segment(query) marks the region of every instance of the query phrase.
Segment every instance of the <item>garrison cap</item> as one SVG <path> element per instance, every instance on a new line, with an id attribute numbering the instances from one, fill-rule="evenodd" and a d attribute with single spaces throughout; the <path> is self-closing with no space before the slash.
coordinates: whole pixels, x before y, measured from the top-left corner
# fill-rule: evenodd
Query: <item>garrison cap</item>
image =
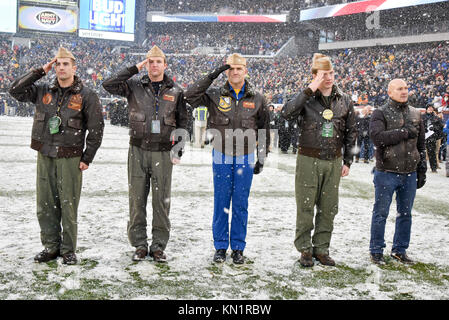
<path id="1" fill-rule="evenodd" d="M 228 57 L 226 63 L 230 65 L 242 65 L 246 66 L 246 60 L 244 57 L 237 53 L 234 53 Z"/>

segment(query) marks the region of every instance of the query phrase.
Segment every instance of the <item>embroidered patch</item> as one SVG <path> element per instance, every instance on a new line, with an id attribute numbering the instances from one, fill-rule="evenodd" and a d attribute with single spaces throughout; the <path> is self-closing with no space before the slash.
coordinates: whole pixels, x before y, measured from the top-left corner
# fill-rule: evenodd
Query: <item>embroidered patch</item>
<path id="1" fill-rule="evenodd" d="M 76 94 L 71 97 L 68 106 L 68 108 L 78 111 L 81 111 L 82 105 L 82 99 L 81 94 Z"/>
<path id="2" fill-rule="evenodd" d="M 253 102 L 245 102 L 247 101 L 243 102 L 243 107 L 249 109 L 255 109 L 255 103 Z"/>
<path id="3" fill-rule="evenodd" d="M 171 95 L 164 94 L 163 99 L 164 100 L 165 100 L 173 102 L 175 101 L 175 97 Z"/>
<path id="4" fill-rule="evenodd" d="M 231 110 L 231 98 L 229 97 L 221 96 L 220 99 L 218 109 L 223 112 L 227 112 Z"/>
<path id="5" fill-rule="evenodd" d="M 52 100 L 52 96 L 51 93 L 48 93 L 44 95 L 42 99 L 42 102 L 45 104 L 50 104 Z"/>

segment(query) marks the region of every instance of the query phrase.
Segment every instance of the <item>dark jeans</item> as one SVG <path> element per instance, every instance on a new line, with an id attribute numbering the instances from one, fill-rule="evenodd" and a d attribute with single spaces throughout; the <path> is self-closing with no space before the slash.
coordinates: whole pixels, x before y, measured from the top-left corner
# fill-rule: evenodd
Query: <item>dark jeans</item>
<path id="1" fill-rule="evenodd" d="M 368 135 L 362 136 L 364 135 L 359 135 L 357 139 L 357 145 L 360 150 L 360 153 L 359 153 L 357 158 L 363 158 L 366 160 L 368 160 L 372 158 L 372 153 L 370 149 L 371 148 L 371 144 L 370 139 Z"/>
<path id="2" fill-rule="evenodd" d="M 374 170 L 375 201 L 372 218 L 371 229 L 370 251 L 372 254 L 377 253 L 382 253 L 386 245 L 384 240 L 385 226 L 394 192 L 396 194 L 397 210 L 395 230 L 393 241 L 392 252 L 404 253 L 409 246 L 412 220 L 411 213 L 416 192 L 417 184 L 416 180 L 417 176 L 416 172 L 408 174 L 401 174 Z"/>

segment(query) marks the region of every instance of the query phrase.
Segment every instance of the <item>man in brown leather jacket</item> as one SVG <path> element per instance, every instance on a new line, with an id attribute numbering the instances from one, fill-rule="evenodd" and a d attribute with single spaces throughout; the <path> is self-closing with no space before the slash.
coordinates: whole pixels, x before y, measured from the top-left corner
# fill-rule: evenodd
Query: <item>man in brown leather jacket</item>
<path id="1" fill-rule="evenodd" d="M 373 111 L 370 123 L 370 136 L 376 148 L 376 166 L 374 172 L 375 200 L 372 217 L 370 248 L 371 260 L 377 264 L 385 263 L 383 256 L 385 245 L 384 235 L 386 221 L 394 193 L 396 192 L 397 210 L 395 231 L 391 253 L 391 257 L 403 263 L 413 263 L 406 253 L 410 240 L 412 218 L 411 213 L 417 188 L 421 188 L 425 184 L 427 166 L 425 152 L 425 131 L 423 122 L 419 111 L 408 104 L 408 85 L 403 79 L 394 79 L 389 84 L 388 89 L 389 101 L 383 106 Z"/>
<path id="2" fill-rule="evenodd" d="M 233 262 L 237 264 L 244 264 L 243 252 L 246 246 L 246 241 L 248 213 L 248 201 L 253 175 L 261 172 L 263 167 L 263 159 L 267 155 L 270 142 L 269 127 L 269 113 L 265 99 L 261 93 L 255 91 L 250 82 L 245 79 L 247 72 L 246 59 L 238 54 L 234 53 L 228 57 L 226 64 L 218 68 L 189 87 L 186 93 L 186 99 L 194 108 L 203 105 L 208 108 L 210 125 L 209 131 L 213 137 L 213 151 L 214 195 L 213 236 L 216 250 L 213 261 L 223 263 L 226 259 L 226 251 L 231 245 Z M 211 87 L 212 83 L 224 71 L 228 80 L 222 87 Z M 231 227 L 229 231 L 229 221 L 231 201 L 232 201 L 232 216 Z M 258 158 L 254 165 L 256 150 Z"/>
<path id="3" fill-rule="evenodd" d="M 180 131 L 186 132 L 187 120 L 187 112 L 182 89 L 171 80 L 165 73 L 167 63 L 165 54 L 155 45 L 146 55 L 146 59 L 136 65 L 122 70 L 116 75 L 104 81 L 102 85 L 110 93 L 126 97 L 128 101 L 130 142 L 128 160 L 129 201 L 130 217 L 127 230 L 130 243 L 136 250 L 132 258 L 135 262 L 145 259 L 148 253 L 157 262 L 166 262 L 166 256 L 164 252 L 170 236 L 170 222 L 169 218 L 172 170 L 173 164 L 179 163 L 182 152 L 182 147 L 185 142 L 185 134 L 175 134 Z M 152 192 L 153 219 L 152 224 L 152 243 L 148 252 L 146 210 L 148 196 L 151 184 Z M 140 78 L 131 78 L 144 68 L 149 73 Z M 180 136 L 182 141 L 177 141 Z"/>
<path id="4" fill-rule="evenodd" d="M 101 106 L 97 94 L 85 86 L 75 74 L 76 69 L 75 58 L 69 51 L 61 47 L 55 58 L 41 68 L 33 70 L 15 81 L 9 91 L 11 95 L 21 102 L 31 102 L 36 105 L 32 133 L 31 147 L 38 151 L 37 168 L 37 215 L 41 231 L 41 240 L 45 249 L 33 258 L 37 262 L 46 262 L 57 258 L 62 255 L 64 264 L 76 264 L 77 260 L 75 252 L 77 240 L 77 211 L 80 198 L 82 182 L 82 172 L 88 168 L 101 144 L 104 125 Z M 35 84 L 50 71 L 54 65 L 56 78 L 53 84 Z M 86 139 L 86 130 L 89 132 Z"/>
<path id="5" fill-rule="evenodd" d="M 329 255 L 329 250 L 334 218 L 338 211 L 338 192 L 340 177 L 348 176 L 350 166 L 353 160 L 353 152 L 356 136 L 355 118 L 353 104 L 350 96 L 343 93 L 334 83 L 334 70 L 329 57 L 315 53 L 312 64 L 312 71 L 313 81 L 309 86 L 286 103 L 281 112 L 281 116 L 288 120 L 295 120 L 300 119 L 295 185 L 297 213 L 295 246 L 301 254 L 300 263 L 306 267 L 314 266 L 313 257 L 325 265 L 335 266 L 335 262 Z M 313 218 L 316 205 L 315 228 Z M 311 230 L 314 229 L 314 234 L 311 239 Z"/>

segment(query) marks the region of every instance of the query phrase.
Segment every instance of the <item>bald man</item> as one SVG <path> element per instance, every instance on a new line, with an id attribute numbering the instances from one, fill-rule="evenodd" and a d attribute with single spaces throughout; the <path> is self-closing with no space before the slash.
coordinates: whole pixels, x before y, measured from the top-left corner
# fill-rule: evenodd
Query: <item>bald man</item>
<path id="1" fill-rule="evenodd" d="M 388 216 L 393 194 L 396 192 L 397 210 L 395 231 L 391 253 L 391 257 L 403 263 L 414 263 L 405 253 L 409 246 L 412 220 L 411 213 L 417 188 L 421 188 L 424 184 L 426 178 L 425 137 L 424 128 L 419 111 L 408 104 L 408 85 L 403 79 L 394 79 L 389 83 L 388 90 L 389 99 L 384 105 L 374 111 L 370 122 L 370 136 L 376 148 L 376 166 L 374 171 L 375 201 L 372 215 L 370 249 L 371 260 L 376 264 L 384 264 L 383 250 L 386 247 L 384 237 L 386 220 Z"/>

